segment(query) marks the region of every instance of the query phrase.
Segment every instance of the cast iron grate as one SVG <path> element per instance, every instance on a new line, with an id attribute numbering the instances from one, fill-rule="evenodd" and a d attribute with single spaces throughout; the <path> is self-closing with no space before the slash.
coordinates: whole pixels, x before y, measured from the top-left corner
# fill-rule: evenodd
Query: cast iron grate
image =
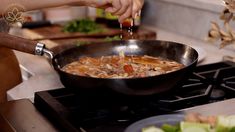
<path id="1" fill-rule="evenodd" d="M 178 88 L 177 87 L 177 91 L 173 91 L 171 95 L 163 95 L 163 97 L 160 97 L 158 102 L 164 106 L 170 107 L 172 109 L 180 109 L 190 107 L 197 105 L 210 103 L 235 97 L 235 67 L 232 66 L 234 65 L 226 65 L 226 63 L 218 63 L 214 64 L 208 65 L 198 67 L 192 76 L 185 83 L 182 87 Z M 208 69 L 208 66 L 211 70 L 204 71 L 202 70 L 203 68 Z"/>
<path id="2" fill-rule="evenodd" d="M 124 130 L 126 126 L 137 120 L 155 115 L 169 113 L 178 110 L 204 104 L 216 102 L 235 97 L 235 63 L 229 62 L 221 62 L 218 63 L 207 65 L 197 67 L 192 75 L 189 79 L 185 80 L 184 85 L 176 88 L 172 91 L 164 94 L 142 97 L 130 97 L 112 93 L 98 93 L 94 95 L 88 95 L 84 94 L 78 95 L 65 88 L 56 90 L 39 92 L 35 94 L 35 106 L 53 122 L 61 127 L 64 131 L 109 132 L 120 132 Z"/>

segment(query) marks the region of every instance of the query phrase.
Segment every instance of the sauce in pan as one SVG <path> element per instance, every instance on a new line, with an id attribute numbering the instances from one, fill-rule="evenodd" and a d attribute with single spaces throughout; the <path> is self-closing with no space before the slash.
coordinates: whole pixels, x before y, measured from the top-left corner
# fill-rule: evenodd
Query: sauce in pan
<path id="1" fill-rule="evenodd" d="M 85 76 L 97 78 L 138 78 L 143 77 L 154 76 L 167 73 L 178 70 L 184 67 L 184 65 L 177 62 L 156 57 L 146 56 L 148 55 L 142 56 L 129 56 L 119 55 L 121 56 L 115 55 L 117 56 L 105 56 L 93 58 L 91 57 L 81 57 L 79 60 L 66 65 L 62 68 L 62 70 L 68 73 L 81 76 Z"/>

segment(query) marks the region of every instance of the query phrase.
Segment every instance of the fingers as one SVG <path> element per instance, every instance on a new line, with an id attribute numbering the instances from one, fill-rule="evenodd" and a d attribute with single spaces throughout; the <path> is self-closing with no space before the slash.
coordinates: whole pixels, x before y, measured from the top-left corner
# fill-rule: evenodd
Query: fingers
<path id="1" fill-rule="evenodd" d="M 122 7 L 121 1 L 119 0 L 113 0 L 112 3 L 114 10 L 110 13 L 113 13 L 119 11 Z"/>
<path id="2" fill-rule="evenodd" d="M 123 22 L 126 19 L 131 17 L 135 18 L 138 13 L 141 9 L 143 5 L 144 1 L 145 0 L 106 0 L 113 6 L 106 8 L 106 11 L 112 13 L 114 15 L 118 15 L 119 17 L 119 22 Z"/>
<path id="3" fill-rule="evenodd" d="M 130 18 L 130 17 L 132 13 L 132 8 L 127 8 L 127 9 L 124 14 L 120 15 L 119 20 L 120 23 L 123 23 L 124 20 L 128 18 Z"/>
<path id="4" fill-rule="evenodd" d="M 132 8 L 132 0 L 120 0 L 121 6 L 120 10 L 119 10 L 113 14 L 117 15 L 121 15 L 125 13 L 129 8 Z"/>
<path id="5" fill-rule="evenodd" d="M 115 15 L 119 16 L 119 22 L 123 22 L 123 21 L 131 16 L 132 10 L 133 0 L 113 0 L 113 8 L 115 8 L 115 10 L 110 8 L 105 11 L 107 11 Z"/>
<path id="6" fill-rule="evenodd" d="M 113 14 L 118 11 L 122 8 L 122 6 L 120 2 L 120 0 L 108 0 L 108 2 L 112 5 L 110 7 L 106 8 L 106 11 L 112 13 Z"/>
<path id="7" fill-rule="evenodd" d="M 144 0 L 134 0 L 133 4 L 132 15 L 133 19 L 134 18 L 138 15 L 140 15 L 140 11 L 143 6 L 144 2 Z"/>

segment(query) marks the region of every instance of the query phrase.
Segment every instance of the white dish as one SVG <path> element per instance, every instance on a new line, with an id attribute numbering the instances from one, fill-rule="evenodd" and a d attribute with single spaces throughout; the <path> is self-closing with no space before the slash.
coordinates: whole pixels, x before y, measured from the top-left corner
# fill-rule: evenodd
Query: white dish
<path id="1" fill-rule="evenodd" d="M 207 54 L 204 48 L 203 48 L 196 46 L 192 46 L 198 53 L 199 54 L 198 63 L 202 62 L 205 58 L 207 55 Z"/>

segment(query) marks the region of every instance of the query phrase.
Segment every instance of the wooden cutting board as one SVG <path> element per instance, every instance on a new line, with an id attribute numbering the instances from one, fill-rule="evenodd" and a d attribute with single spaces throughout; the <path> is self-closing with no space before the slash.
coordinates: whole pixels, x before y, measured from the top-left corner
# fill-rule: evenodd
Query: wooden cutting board
<path id="1" fill-rule="evenodd" d="M 76 38 L 85 38 L 89 37 L 96 38 L 100 38 L 108 36 L 113 36 L 118 35 L 122 32 L 118 29 L 112 29 L 104 26 L 104 31 L 99 33 L 82 33 L 78 32 L 74 33 L 67 33 L 62 31 L 62 26 L 58 25 L 54 25 L 50 26 L 31 29 L 23 29 L 23 36 L 26 38 L 33 40 L 40 40 L 51 39 L 49 40 L 58 39 Z"/>
<path id="2" fill-rule="evenodd" d="M 58 51 L 63 50 L 67 48 L 70 48 L 71 46 L 78 45 L 86 43 L 99 42 L 101 42 L 108 41 L 104 38 L 88 38 L 76 37 L 78 38 L 74 38 L 60 39 L 51 40 L 45 39 L 47 40 L 42 40 L 39 42 L 45 43 L 47 47 L 47 48 L 52 49 Z M 156 40 L 157 36 L 156 32 L 146 29 L 142 28 L 135 32 L 134 33 L 132 37 L 130 37 L 128 32 L 124 33 L 123 38 L 125 40 L 131 39 L 146 40 Z"/>

